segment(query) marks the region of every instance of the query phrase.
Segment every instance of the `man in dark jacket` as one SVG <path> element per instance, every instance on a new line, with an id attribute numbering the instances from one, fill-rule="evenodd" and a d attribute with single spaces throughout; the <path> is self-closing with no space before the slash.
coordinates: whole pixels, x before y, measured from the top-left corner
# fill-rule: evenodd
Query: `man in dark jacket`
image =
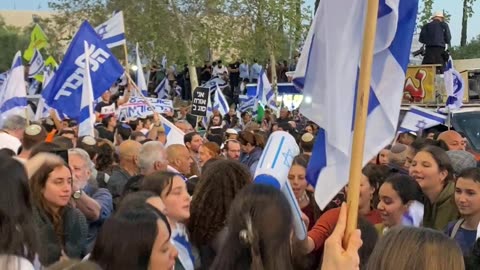
<path id="1" fill-rule="evenodd" d="M 439 64 L 443 66 L 448 59 L 448 54 L 445 52 L 447 44 L 450 48 L 451 35 L 448 24 L 444 21 L 444 17 L 443 12 L 436 12 L 432 19 L 432 21 L 422 27 L 419 40 L 421 43 L 425 44 L 425 55 L 422 64 Z"/>

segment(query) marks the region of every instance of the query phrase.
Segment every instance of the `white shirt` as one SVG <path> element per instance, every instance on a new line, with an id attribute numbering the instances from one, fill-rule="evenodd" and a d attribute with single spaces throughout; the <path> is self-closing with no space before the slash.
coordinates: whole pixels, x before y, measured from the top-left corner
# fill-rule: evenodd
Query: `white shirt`
<path id="1" fill-rule="evenodd" d="M 21 141 L 17 138 L 5 132 L 0 132 L 0 149 L 6 148 L 10 149 L 15 152 L 16 155 L 21 145 Z"/>
<path id="2" fill-rule="evenodd" d="M 218 65 L 214 67 L 212 75 L 215 76 L 219 75 L 223 75 L 226 72 L 228 75 L 228 71 L 226 66 L 222 65 L 221 69 L 220 67 L 219 69 Z"/>

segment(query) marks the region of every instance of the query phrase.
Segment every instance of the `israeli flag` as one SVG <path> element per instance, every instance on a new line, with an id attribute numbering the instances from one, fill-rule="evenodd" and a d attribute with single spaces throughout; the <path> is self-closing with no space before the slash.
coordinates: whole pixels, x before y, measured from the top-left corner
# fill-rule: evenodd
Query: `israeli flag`
<path id="1" fill-rule="evenodd" d="M 411 106 L 410 110 L 406 113 L 399 129 L 399 133 L 414 132 L 418 132 L 437 125 L 444 124 L 446 120 L 446 116 L 415 106 Z"/>
<path id="2" fill-rule="evenodd" d="M 11 68 L 5 81 L 3 87 L 2 91 L 0 93 L 0 113 L 2 118 L 6 118 L 8 115 L 17 114 L 25 116 L 25 109 L 27 105 L 27 101 L 26 86 L 24 78 L 24 67 L 22 63 L 22 56 L 19 50 L 15 55 L 12 63 Z"/>
<path id="3" fill-rule="evenodd" d="M 315 142 L 312 159 L 307 169 L 307 179 L 315 188 L 315 198 L 320 208 L 324 208 L 339 191 L 348 183 L 352 143 L 357 83 L 363 40 L 367 1 L 345 0 L 321 1 L 308 35 L 293 80 L 294 84 L 302 89 L 305 98 L 300 107 L 301 113 L 322 127 Z M 382 149 L 392 141 L 396 133 L 405 77 L 415 24 L 419 0 L 389 0 L 380 2 L 371 79 L 370 95 L 363 161 L 364 165 Z"/>
<path id="4" fill-rule="evenodd" d="M 178 259 L 185 270 L 194 270 L 194 256 L 192 250 L 192 248 L 187 235 L 186 230 L 183 224 L 177 223 L 177 226 L 172 232 L 171 240 L 178 252 Z"/>
<path id="5" fill-rule="evenodd" d="M 167 66 L 167 59 L 166 55 L 163 55 L 161 62 L 162 68 L 166 68 Z"/>
<path id="6" fill-rule="evenodd" d="M 120 11 L 116 13 L 108 20 L 95 28 L 95 30 L 102 40 L 106 43 L 108 48 L 112 48 L 126 43 L 125 32 L 123 13 L 124 12 Z"/>
<path id="7" fill-rule="evenodd" d="M 229 111 L 229 107 L 224 95 L 223 94 L 222 90 L 220 89 L 218 85 L 217 84 L 217 88 L 215 92 L 214 103 L 213 108 L 219 111 L 222 116 L 225 116 Z"/>
<path id="8" fill-rule="evenodd" d="M 230 85 L 228 83 L 218 76 L 215 76 L 201 86 L 210 89 L 210 94 L 211 94 L 216 90 L 217 86 L 217 84 L 220 89 L 224 89 L 226 86 Z"/>
<path id="9" fill-rule="evenodd" d="M 279 110 L 278 109 L 275 98 L 275 92 L 272 86 L 269 81 L 264 69 L 261 70 L 259 81 L 257 85 L 257 100 L 263 105 L 267 105 L 271 108 L 275 110 Z"/>
<path id="10" fill-rule="evenodd" d="M 205 115 L 202 119 L 202 124 L 206 130 L 206 127 L 207 129 L 211 117 L 213 114 L 213 107 L 212 105 L 210 96 L 209 96 L 207 104 L 207 110 L 206 117 Z"/>
<path id="11" fill-rule="evenodd" d="M 93 100 L 97 99 L 116 82 L 124 72 L 123 68 L 107 46 L 99 37 L 87 21 L 84 21 L 72 41 L 58 70 L 43 91 L 42 95 L 47 105 L 57 110 L 60 114 L 64 114 L 71 119 L 79 119 L 81 110 L 82 88 L 85 72 L 85 56 L 84 41 L 88 42 L 90 57 L 90 77 L 93 89 Z"/>
<path id="12" fill-rule="evenodd" d="M 169 86 L 167 78 L 165 77 L 159 84 L 155 89 L 154 91 L 159 99 L 168 99 L 169 97 L 168 92 L 169 94 Z"/>
<path id="13" fill-rule="evenodd" d="M 184 145 L 184 137 L 185 133 L 165 118 L 160 114 L 159 115 L 160 119 L 163 126 L 165 130 L 165 133 L 167 137 L 167 141 L 165 146 L 167 147 L 174 144 L 180 144 Z"/>
<path id="14" fill-rule="evenodd" d="M 30 67 L 29 68 L 28 78 L 32 78 L 40 73 L 44 70 L 45 66 L 43 58 L 41 54 L 38 49 L 35 49 L 34 52 L 33 56 L 29 63 Z"/>
<path id="15" fill-rule="evenodd" d="M 79 125 L 78 136 L 90 136 L 94 137 L 94 133 L 95 115 L 93 111 L 93 89 L 91 80 L 90 75 L 90 61 L 89 44 L 84 40 L 85 52 L 85 63 L 84 81 L 82 86 L 81 109 L 80 116 L 78 121 Z"/>
<path id="16" fill-rule="evenodd" d="M 37 106 L 37 110 L 34 117 L 34 120 L 37 121 L 41 120 L 41 119 L 49 117 L 49 112 L 50 108 L 49 106 L 45 104 L 45 100 L 43 96 L 40 96 Z M 44 81 L 42 85 L 42 91 L 43 91 L 51 80 L 55 72 L 51 70 L 47 67 L 44 71 Z"/>
<path id="17" fill-rule="evenodd" d="M 253 109 L 255 106 L 256 97 L 254 96 L 243 95 L 239 95 L 239 110 L 240 112 L 244 112 L 250 109 Z"/>
<path id="18" fill-rule="evenodd" d="M 444 73 L 444 77 L 446 89 L 446 92 L 448 96 L 447 100 L 446 105 L 450 110 L 455 110 L 461 108 L 463 104 L 463 99 L 465 88 L 465 84 L 463 78 L 459 72 L 454 68 L 453 63 L 452 57 L 450 56 L 446 66 L 446 69 Z"/>
<path id="19" fill-rule="evenodd" d="M 138 87 L 141 91 L 144 96 L 148 96 L 148 90 L 144 74 L 140 56 L 139 51 L 139 47 L 137 42 L 136 47 L 136 60 L 137 68 L 138 68 L 136 73 L 137 85 Z"/>

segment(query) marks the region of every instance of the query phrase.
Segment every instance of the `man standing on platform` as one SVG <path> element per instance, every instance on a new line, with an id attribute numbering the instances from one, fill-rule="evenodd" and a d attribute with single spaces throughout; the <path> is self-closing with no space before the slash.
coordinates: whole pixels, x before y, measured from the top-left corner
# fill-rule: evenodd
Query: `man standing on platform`
<path id="1" fill-rule="evenodd" d="M 447 46 L 450 47 L 451 35 L 449 27 L 444 18 L 443 12 L 436 12 L 432 19 L 432 21 L 422 27 L 419 40 L 421 43 L 425 44 L 425 55 L 422 64 L 436 64 L 444 66 L 448 59 L 448 53 L 446 52 Z M 441 72 L 443 74 L 443 67 Z"/>

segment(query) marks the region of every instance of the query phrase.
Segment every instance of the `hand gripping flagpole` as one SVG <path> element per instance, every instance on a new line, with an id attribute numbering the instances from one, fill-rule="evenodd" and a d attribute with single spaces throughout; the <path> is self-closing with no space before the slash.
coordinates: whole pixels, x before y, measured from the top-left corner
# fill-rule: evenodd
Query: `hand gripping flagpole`
<path id="1" fill-rule="evenodd" d="M 350 235 L 354 232 L 357 227 L 360 187 L 361 174 L 363 159 L 366 128 L 366 122 L 368 114 L 368 108 L 374 49 L 376 33 L 379 4 L 379 0 L 368 0 L 368 3 L 363 40 L 363 45 L 357 94 L 357 98 L 355 112 L 355 117 L 353 141 L 352 150 L 347 199 L 348 212 L 346 229 L 343 240 L 343 245 L 346 249 Z"/>

